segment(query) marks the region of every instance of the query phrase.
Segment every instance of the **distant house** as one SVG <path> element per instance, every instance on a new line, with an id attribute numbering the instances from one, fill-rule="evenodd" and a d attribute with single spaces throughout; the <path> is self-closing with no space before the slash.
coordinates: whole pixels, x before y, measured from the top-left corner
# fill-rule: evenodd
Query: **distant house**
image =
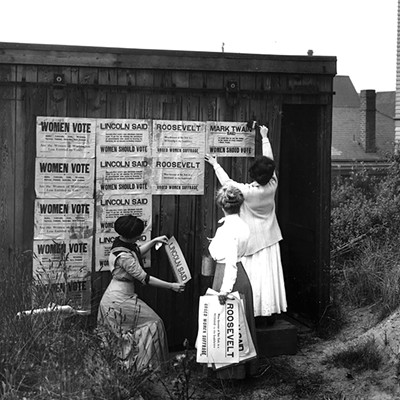
<path id="1" fill-rule="evenodd" d="M 372 172 L 376 172 L 386 165 L 385 161 L 388 154 L 393 154 L 394 150 L 395 130 L 395 92 L 376 92 L 372 90 L 363 90 L 359 95 L 348 76 L 335 76 L 333 84 L 334 89 L 333 104 L 332 133 L 332 146 L 331 150 L 332 164 L 332 175 L 347 175 L 352 171 L 365 166 Z"/>

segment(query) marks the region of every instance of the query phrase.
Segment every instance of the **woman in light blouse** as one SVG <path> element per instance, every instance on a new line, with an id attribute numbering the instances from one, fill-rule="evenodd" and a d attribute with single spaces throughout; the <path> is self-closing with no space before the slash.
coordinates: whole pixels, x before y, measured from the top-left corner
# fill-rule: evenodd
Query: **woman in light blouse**
<path id="1" fill-rule="evenodd" d="M 152 239 L 139 247 L 136 242 L 142 234 L 145 226 L 143 220 L 132 215 L 126 215 L 118 218 L 114 225 L 115 230 L 120 236 L 115 239 L 109 257 L 109 262 L 112 279 L 101 300 L 98 312 L 98 324 L 101 329 L 111 332 L 115 337 L 116 343 L 115 352 L 125 366 L 139 371 L 150 366 L 155 369 L 160 367 L 168 360 L 168 347 L 166 334 L 163 322 L 153 309 L 137 296 L 135 288 L 136 283 L 174 291 L 180 293 L 184 291 L 184 284 L 165 281 L 150 275 L 145 271 L 142 256 L 158 243 L 167 243 L 168 238 L 164 235 Z"/>
<path id="2" fill-rule="evenodd" d="M 278 181 L 275 171 L 275 165 L 271 145 L 268 138 L 268 128 L 262 125 L 259 130 L 262 137 L 262 149 L 263 155 L 256 158 L 249 170 L 249 174 L 253 182 L 249 183 L 240 183 L 232 180 L 218 163 L 216 158 L 206 154 L 205 160 L 212 166 L 221 185 L 229 184 L 239 188 L 245 197 L 240 212 L 241 217 L 248 224 L 250 231 L 250 236 L 243 263 L 245 269 L 252 284 L 255 316 L 264 318 L 287 311 L 287 304 L 286 295 L 279 243 L 282 239 L 281 231 L 275 214 L 275 196 L 278 185 Z"/>
<path id="3" fill-rule="evenodd" d="M 219 298 L 221 304 L 225 303 L 228 294 L 237 290 L 244 301 L 244 306 L 246 317 L 255 347 L 257 348 L 252 292 L 251 284 L 240 260 L 244 256 L 249 236 L 249 229 L 247 225 L 239 216 L 239 211 L 244 199 L 243 195 L 240 190 L 230 184 L 221 188 L 218 192 L 216 198 L 217 205 L 222 209 L 224 214 L 223 225 L 217 229 L 215 236 L 211 241 L 208 249 L 211 256 L 216 262 L 216 268 L 212 288 L 220 293 Z M 242 379 L 248 376 L 253 376 L 257 374 L 258 362 L 254 359 L 249 362 L 221 370 L 218 374 L 219 378 Z"/>

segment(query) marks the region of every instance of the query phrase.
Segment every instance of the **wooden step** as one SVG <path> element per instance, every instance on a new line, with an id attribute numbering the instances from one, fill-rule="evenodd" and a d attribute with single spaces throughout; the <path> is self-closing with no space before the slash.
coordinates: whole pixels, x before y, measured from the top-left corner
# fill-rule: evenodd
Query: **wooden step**
<path id="1" fill-rule="evenodd" d="M 297 353 L 297 329 L 295 325 L 283 319 L 278 319 L 270 326 L 256 328 L 257 333 L 258 351 L 259 355 L 268 357 L 282 355 L 292 355 Z"/>

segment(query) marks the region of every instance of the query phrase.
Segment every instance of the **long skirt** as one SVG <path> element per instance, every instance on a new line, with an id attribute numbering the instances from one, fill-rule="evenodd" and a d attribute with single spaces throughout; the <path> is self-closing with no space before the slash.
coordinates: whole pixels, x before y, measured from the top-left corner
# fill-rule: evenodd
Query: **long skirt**
<path id="1" fill-rule="evenodd" d="M 113 279 L 110 283 L 103 296 L 100 305 L 98 313 L 98 324 L 112 333 L 115 340 L 115 352 L 126 367 L 132 367 L 138 371 L 148 367 L 155 369 L 161 366 L 168 359 L 168 348 L 165 330 L 163 322 L 159 316 L 144 302 L 135 295 L 133 282 L 128 282 L 118 281 Z"/>
<path id="2" fill-rule="evenodd" d="M 251 284 L 241 262 L 237 262 L 237 278 L 232 291 L 238 291 L 244 302 L 244 309 L 247 321 L 254 345 L 257 352 L 257 340 L 253 304 L 253 297 Z M 226 379 L 242 379 L 257 374 L 258 370 L 258 359 L 254 359 L 244 363 L 218 370 L 217 375 L 219 378 Z M 225 264 L 217 263 L 216 266 L 212 289 L 219 291 L 222 285 L 225 268 Z"/>
<path id="3" fill-rule="evenodd" d="M 269 247 L 265 248 L 250 256 L 246 256 L 242 258 L 243 265 L 246 271 L 252 286 L 253 291 L 254 311 L 254 316 L 269 316 L 273 314 L 287 311 L 287 304 L 284 280 L 279 242 Z"/>

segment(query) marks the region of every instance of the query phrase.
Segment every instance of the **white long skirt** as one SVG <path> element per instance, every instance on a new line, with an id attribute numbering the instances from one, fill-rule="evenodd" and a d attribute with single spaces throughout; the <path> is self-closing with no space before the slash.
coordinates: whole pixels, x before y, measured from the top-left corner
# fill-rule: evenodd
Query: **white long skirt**
<path id="1" fill-rule="evenodd" d="M 287 311 L 287 304 L 285 287 L 281 259 L 279 242 L 269 247 L 265 248 L 250 256 L 243 257 L 242 262 L 251 283 L 253 291 L 254 312 L 254 316 L 269 316 L 273 314 Z"/>

